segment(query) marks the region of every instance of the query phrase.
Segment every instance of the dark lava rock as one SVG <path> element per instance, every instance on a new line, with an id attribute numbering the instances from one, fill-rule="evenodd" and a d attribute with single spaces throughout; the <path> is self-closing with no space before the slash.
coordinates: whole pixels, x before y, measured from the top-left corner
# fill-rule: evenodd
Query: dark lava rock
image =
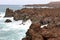
<path id="1" fill-rule="evenodd" d="M 5 22 L 7 23 L 12 22 L 12 21 L 8 19 L 7 18 Z"/>
<path id="2" fill-rule="evenodd" d="M 14 15 L 14 14 L 13 10 L 9 9 L 10 8 L 7 8 L 5 13 L 5 17 L 13 17 Z"/>

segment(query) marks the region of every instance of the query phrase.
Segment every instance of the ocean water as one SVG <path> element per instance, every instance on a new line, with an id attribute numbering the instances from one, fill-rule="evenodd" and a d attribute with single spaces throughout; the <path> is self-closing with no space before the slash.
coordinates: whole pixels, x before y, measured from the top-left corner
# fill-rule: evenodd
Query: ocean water
<path id="1" fill-rule="evenodd" d="M 27 35 L 25 34 L 31 25 L 32 23 L 30 19 L 29 19 L 25 22 L 24 23 L 25 25 L 22 24 L 23 20 L 20 20 L 16 21 L 12 20 L 12 18 L 9 19 L 13 21 L 9 23 L 4 22 L 6 19 L 7 18 L 9 17 L 4 18 L 5 13 L 4 12 L 0 12 L 1 13 L 0 16 L 3 16 L 1 17 L 0 18 L 0 40 L 22 40 L 22 38 L 23 38 Z"/>
<path id="2" fill-rule="evenodd" d="M 0 5 L 0 12 L 5 12 L 7 7 L 8 8 L 9 8 L 13 10 L 19 10 L 25 7 L 22 5 Z"/>

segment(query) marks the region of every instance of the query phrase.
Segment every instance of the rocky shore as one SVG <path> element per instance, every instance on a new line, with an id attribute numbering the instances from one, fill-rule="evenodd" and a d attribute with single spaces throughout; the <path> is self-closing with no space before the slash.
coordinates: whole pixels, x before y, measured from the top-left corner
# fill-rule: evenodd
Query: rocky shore
<path id="1" fill-rule="evenodd" d="M 14 21 L 15 19 L 16 21 L 21 19 L 22 20 L 26 21 L 27 19 L 31 19 L 32 23 L 32 24 L 26 34 L 26 37 L 21 40 L 60 40 L 60 8 L 22 8 L 24 9 L 14 11 L 8 8 L 7 7 L 5 17 L 14 17 Z M 48 24 L 48 25 L 42 28 L 41 29 L 41 25 L 46 25 L 44 24 Z"/>
<path id="2" fill-rule="evenodd" d="M 42 24 L 46 23 L 50 23 L 53 19 L 54 18 L 58 18 L 59 20 L 60 14 L 60 8 L 51 8 L 53 9 L 47 8 L 22 8 L 24 9 L 14 11 L 8 8 L 7 7 L 5 17 L 14 17 L 14 20 L 20 20 L 21 19 L 25 21 L 25 20 L 30 19 L 31 19 L 33 23 L 40 23 L 41 21 Z M 43 22 L 45 23 L 42 23 Z"/>
<path id="3" fill-rule="evenodd" d="M 54 24 L 56 23 L 52 23 L 50 24 L 46 27 L 42 28 L 40 28 L 40 25 L 36 24 L 32 24 L 29 30 L 27 31 L 26 36 L 26 37 L 21 40 L 60 40 L 60 27 L 59 29 L 60 25 Z"/>

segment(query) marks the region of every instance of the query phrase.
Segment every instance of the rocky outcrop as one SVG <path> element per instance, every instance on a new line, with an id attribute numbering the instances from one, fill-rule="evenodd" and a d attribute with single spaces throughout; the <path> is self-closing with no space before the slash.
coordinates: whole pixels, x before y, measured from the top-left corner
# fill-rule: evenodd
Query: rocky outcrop
<path id="1" fill-rule="evenodd" d="M 52 9 L 49 9 L 49 8 L 40 8 L 40 9 L 39 8 L 25 8 L 21 10 L 19 12 L 17 11 L 17 12 L 20 15 L 20 19 L 28 19 L 28 18 L 31 19 L 33 23 L 38 23 L 42 20 L 44 19 L 44 20 L 48 20 L 51 21 L 53 17 L 60 17 L 60 11 L 59 10 L 60 10 L 60 8 L 52 8 Z M 29 17 L 27 18 L 27 17 Z M 45 18 L 45 19 L 44 18 Z"/>
<path id="2" fill-rule="evenodd" d="M 11 20 L 7 19 L 5 21 L 6 23 L 13 22 Z"/>
<path id="3" fill-rule="evenodd" d="M 40 28 L 40 25 L 38 24 L 32 24 L 30 28 L 27 32 L 26 34 L 27 34 L 26 38 L 22 39 L 23 40 L 43 40 L 42 34 L 41 36 L 39 33 L 36 32 L 39 32 Z"/>
<path id="4" fill-rule="evenodd" d="M 39 27 L 42 25 L 38 24 L 32 24 L 26 34 L 26 37 L 21 40 L 60 40 L 60 25 L 59 23 L 58 25 L 56 24 L 60 22 L 60 21 L 58 22 L 56 21 L 58 21 L 58 19 L 56 20 L 51 20 L 54 22 L 49 23 L 47 27 L 42 27 L 44 28 Z M 55 24 L 55 22 L 56 22 L 56 23 Z"/>
<path id="5" fill-rule="evenodd" d="M 14 15 L 14 14 L 13 10 L 12 10 L 8 8 L 7 7 L 5 17 L 13 17 Z"/>
<path id="6" fill-rule="evenodd" d="M 5 17 L 14 17 L 14 20 L 24 20 L 24 21 L 28 19 L 31 19 L 33 23 L 39 23 L 42 19 L 43 21 L 44 19 L 45 23 L 50 23 L 49 22 L 52 21 L 53 17 L 60 17 L 60 8 L 50 8 L 52 9 L 48 8 L 24 8 L 20 10 L 17 10 L 13 12 L 11 9 L 7 8 Z M 46 22 L 47 19 L 49 21 L 47 22 Z"/>

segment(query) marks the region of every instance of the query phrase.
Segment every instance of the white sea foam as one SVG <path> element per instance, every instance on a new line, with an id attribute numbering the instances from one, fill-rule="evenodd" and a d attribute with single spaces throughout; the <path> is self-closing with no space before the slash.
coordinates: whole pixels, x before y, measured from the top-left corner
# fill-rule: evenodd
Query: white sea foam
<path id="1" fill-rule="evenodd" d="M 46 26 L 46 28 L 48 24 L 44 24 L 46 25 L 42 25 L 41 28 L 42 28 Z"/>
<path id="2" fill-rule="evenodd" d="M 30 19 L 29 19 L 25 22 L 24 23 L 25 25 L 22 24 L 22 22 L 23 20 L 14 21 L 14 20 L 12 19 L 14 18 L 9 18 L 12 20 L 13 20 L 12 22 L 8 23 L 3 22 L 9 17 L 5 18 L 3 18 L 4 16 L 1 18 L 0 19 L 0 40 L 22 40 L 22 38 L 23 38 L 27 35 L 24 33 L 26 33 L 32 23 Z"/>
<path id="3" fill-rule="evenodd" d="M 0 16 L 3 17 L 5 16 L 5 12 L 0 12 Z"/>

